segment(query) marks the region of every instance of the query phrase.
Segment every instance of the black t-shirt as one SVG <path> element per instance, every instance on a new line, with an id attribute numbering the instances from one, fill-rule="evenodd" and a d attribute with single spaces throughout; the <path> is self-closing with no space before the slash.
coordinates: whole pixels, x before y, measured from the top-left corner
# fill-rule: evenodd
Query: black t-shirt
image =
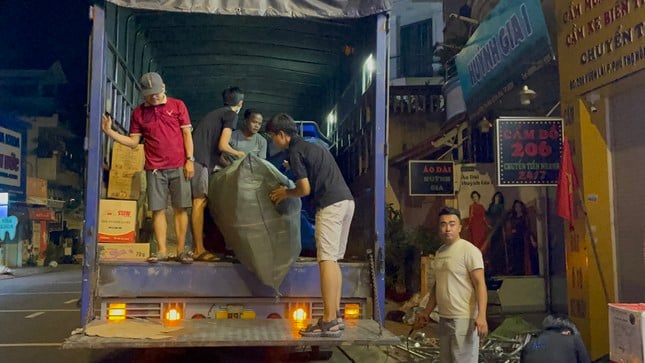
<path id="1" fill-rule="evenodd" d="M 221 152 L 218 146 L 220 137 L 223 129 L 226 128 L 234 129 L 237 122 L 237 113 L 231 110 L 230 106 L 226 106 L 210 112 L 197 124 L 193 133 L 194 153 L 195 161 L 206 166 L 211 170 L 218 162 Z"/>
<path id="2" fill-rule="evenodd" d="M 316 209 L 320 209 L 340 201 L 347 200 L 353 200 L 352 195 L 340 171 L 332 154 L 324 147 L 315 143 L 308 142 L 298 135 L 293 135 L 291 139 L 288 150 L 289 160 L 290 167 L 296 180 L 308 178 L 310 184 L 312 197 Z"/>
<path id="3" fill-rule="evenodd" d="M 521 355 L 521 362 L 524 363 L 589 363 L 591 362 L 583 342 L 578 334 L 564 335 L 558 330 L 545 330 L 537 337 L 532 338 L 530 342 L 523 348 Z"/>

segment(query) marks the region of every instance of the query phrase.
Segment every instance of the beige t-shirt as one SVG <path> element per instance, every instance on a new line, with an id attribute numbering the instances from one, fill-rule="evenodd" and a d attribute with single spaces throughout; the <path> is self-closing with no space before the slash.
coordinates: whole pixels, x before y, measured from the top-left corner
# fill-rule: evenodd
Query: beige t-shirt
<path id="1" fill-rule="evenodd" d="M 434 270 L 436 285 L 436 298 L 439 316 L 446 318 L 475 318 L 477 310 L 475 290 L 470 276 L 470 272 L 477 269 L 484 269 L 483 258 L 480 250 L 471 243 L 463 239 L 461 239 L 450 245 L 442 245 L 435 255 Z"/>

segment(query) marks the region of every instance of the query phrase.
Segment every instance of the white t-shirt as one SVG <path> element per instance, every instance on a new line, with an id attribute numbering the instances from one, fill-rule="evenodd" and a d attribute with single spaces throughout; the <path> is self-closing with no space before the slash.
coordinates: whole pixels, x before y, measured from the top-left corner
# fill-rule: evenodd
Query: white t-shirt
<path id="1" fill-rule="evenodd" d="M 436 253 L 434 261 L 434 270 L 436 285 L 436 299 L 439 316 L 446 318 L 475 318 L 477 312 L 475 288 L 470 277 L 470 272 L 477 269 L 484 268 L 483 258 L 480 250 L 471 243 L 463 239 L 462 238 L 450 245 L 442 245 Z"/>

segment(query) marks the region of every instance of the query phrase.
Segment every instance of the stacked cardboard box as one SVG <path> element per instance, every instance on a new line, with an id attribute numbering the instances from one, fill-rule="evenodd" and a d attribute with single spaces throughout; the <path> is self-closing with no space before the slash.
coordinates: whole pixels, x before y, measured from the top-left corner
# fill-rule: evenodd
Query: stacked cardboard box
<path id="1" fill-rule="evenodd" d="M 113 144 L 107 192 L 107 199 L 100 200 L 99 209 L 98 256 L 101 261 L 144 261 L 149 255 L 150 243 L 136 243 L 137 230 L 140 223 L 138 202 L 143 195 L 143 168 L 145 159 L 143 145 L 139 145 L 133 149 L 115 142 Z"/>
<path id="2" fill-rule="evenodd" d="M 149 256 L 150 248 L 150 243 L 99 243 L 98 251 L 99 259 L 102 261 L 143 261 Z"/>
<path id="3" fill-rule="evenodd" d="M 115 142 L 113 145 L 111 165 L 109 176 L 107 195 L 109 198 L 129 200 L 138 200 L 141 194 L 142 185 L 141 178 L 144 162 L 144 152 L 143 145 L 139 145 L 133 149 Z"/>
<path id="4" fill-rule="evenodd" d="M 136 219 L 137 205 L 136 201 L 115 200 L 107 199 L 101 199 L 99 203 L 99 215 L 98 242 L 130 243 L 135 242 L 136 230 Z"/>

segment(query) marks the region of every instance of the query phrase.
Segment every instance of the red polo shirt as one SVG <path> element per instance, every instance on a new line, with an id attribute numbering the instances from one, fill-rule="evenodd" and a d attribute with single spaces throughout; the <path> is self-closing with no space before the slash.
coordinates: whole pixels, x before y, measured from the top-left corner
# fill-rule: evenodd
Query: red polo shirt
<path id="1" fill-rule="evenodd" d="M 171 169 L 181 167 L 185 164 L 186 156 L 184 145 L 182 129 L 191 125 L 187 109 L 183 101 L 168 97 L 165 104 L 153 106 L 142 104 L 133 110 L 131 118 L 130 134 L 141 134 L 145 141 L 145 170 L 164 169 Z"/>

